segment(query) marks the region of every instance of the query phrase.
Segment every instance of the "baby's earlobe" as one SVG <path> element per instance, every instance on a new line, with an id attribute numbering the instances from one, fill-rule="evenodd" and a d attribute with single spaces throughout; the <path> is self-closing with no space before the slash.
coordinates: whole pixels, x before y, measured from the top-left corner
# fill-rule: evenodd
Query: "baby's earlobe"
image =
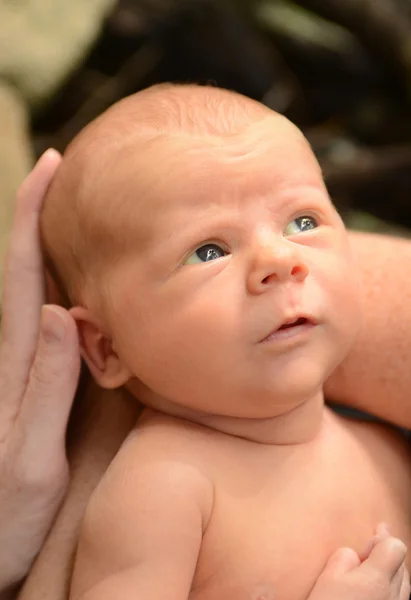
<path id="1" fill-rule="evenodd" d="M 131 374 L 113 348 L 112 340 L 108 338 L 99 319 L 94 316 L 89 309 L 77 306 L 72 308 L 69 312 L 76 322 L 78 331 L 81 355 L 88 367 L 93 377 L 100 386 L 107 389 L 114 389 L 122 386 L 131 378 Z"/>

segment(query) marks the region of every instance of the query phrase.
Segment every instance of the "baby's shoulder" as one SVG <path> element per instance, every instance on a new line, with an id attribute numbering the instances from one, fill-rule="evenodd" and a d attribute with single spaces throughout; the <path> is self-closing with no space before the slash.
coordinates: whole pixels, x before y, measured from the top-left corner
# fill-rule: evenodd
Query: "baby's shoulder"
<path id="1" fill-rule="evenodd" d="M 100 515 L 99 522 L 110 522 L 110 515 L 113 523 L 120 518 L 132 519 L 135 513 L 147 506 L 155 506 L 157 511 L 165 511 L 169 514 L 181 514 L 181 504 L 185 511 L 197 508 L 202 517 L 202 522 L 207 523 L 211 515 L 214 498 L 214 487 L 205 464 L 201 461 L 200 454 L 192 451 L 194 447 L 191 442 L 192 433 L 189 427 L 175 419 L 153 413 L 144 415 L 125 441 L 106 472 L 93 494 L 87 512 L 87 523 L 96 521 L 95 515 Z"/>
<path id="2" fill-rule="evenodd" d="M 151 457 L 158 455 L 166 456 L 170 460 L 180 460 L 184 457 L 184 462 L 191 461 L 193 465 L 198 463 L 204 470 L 209 454 L 204 450 L 213 444 L 214 432 L 210 429 L 187 420 L 158 412 L 150 409 L 145 409 L 138 420 L 137 425 L 130 435 L 127 441 L 133 448 L 139 448 L 141 453 L 147 454 Z"/>
<path id="3" fill-rule="evenodd" d="M 92 495 L 85 512 L 81 532 L 83 547 L 94 548 L 93 552 L 99 555 L 99 546 L 106 537 L 111 548 L 117 547 L 113 541 L 115 537 L 118 549 L 124 547 L 124 540 L 137 537 L 151 539 L 153 530 L 169 530 L 167 523 L 182 532 L 188 523 L 197 523 L 200 532 L 206 528 L 211 517 L 214 500 L 214 487 L 199 459 L 194 457 L 188 444 L 177 444 L 178 424 L 173 422 L 167 423 L 167 419 L 143 418 L 142 422 L 128 436 Z"/>
<path id="4" fill-rule="evenodd" d="M 201 495 L 211 498 L 213 486 L 211 473 L 201 447 L 204 443 L 204 432 L 194 424 L 150 410 L 144 410 L 136 426 L 127 438 L 106 473 L 104 487 L 122 489 L 122 493 L 129 493 L 133 490 L 125 487 L 141 490 L 149 488 L 158 492 L 167 494 L 167 490 L 179 489 L 182 493 Z"/>

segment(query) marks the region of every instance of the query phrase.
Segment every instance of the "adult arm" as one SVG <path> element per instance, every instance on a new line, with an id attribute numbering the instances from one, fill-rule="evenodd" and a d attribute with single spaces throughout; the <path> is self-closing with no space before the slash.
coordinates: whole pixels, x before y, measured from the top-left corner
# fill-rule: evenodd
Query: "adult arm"
<path id="1" fill-rule="evenodd" d="M 351 232 L 349 237 L 362 274 L 363 284 L 363 319 L 360 333 L 350 353 L 342 364 L 336 370 L 326 385 L 326 394 L 329 400 L 354 407 L 375 415 L 400 426 L 411 429 L 411 278 L 409 274 L 411 267 L 411 240 L 373 234 L 355 233 Z"/>

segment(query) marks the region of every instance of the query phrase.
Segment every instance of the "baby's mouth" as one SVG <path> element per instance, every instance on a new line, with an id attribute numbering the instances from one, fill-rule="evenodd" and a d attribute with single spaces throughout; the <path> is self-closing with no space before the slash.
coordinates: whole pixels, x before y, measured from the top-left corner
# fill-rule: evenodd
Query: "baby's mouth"
<path id="1" fill-rule="evenodd" d="M 316 325 L 315 321 L 308 317 L 293 317 L 282 324 L 281 326 L 274 330 L 261 341 L 265 342 L 290 340 L 308 332 Z"/>
<path id="2" fill-rule="evenodd" d="M 296 326 L 308 324 L 308 319 L 303 317 L 301 317 L 293 321 L 285 323 L 279 327 L 277 331 L 278 331 L 291 328 Z"/>

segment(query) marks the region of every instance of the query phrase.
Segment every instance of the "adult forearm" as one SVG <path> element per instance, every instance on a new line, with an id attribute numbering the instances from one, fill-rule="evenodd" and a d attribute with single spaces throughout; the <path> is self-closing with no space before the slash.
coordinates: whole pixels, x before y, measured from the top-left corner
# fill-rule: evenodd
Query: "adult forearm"
<path id="1" fill-rule="evenodd" d="M 364 306 L 362 327 L 355 344 L 346 359 L 331 377 L 326 386 L 326 394 L 331 400 L 355 407 L 405 427 L 411 428 L 411 278 L 408 273 L 411 265 L 411 241 L 372 234 L 350 233 L 351 241 L 363 278 L 363 296 Z"/>

